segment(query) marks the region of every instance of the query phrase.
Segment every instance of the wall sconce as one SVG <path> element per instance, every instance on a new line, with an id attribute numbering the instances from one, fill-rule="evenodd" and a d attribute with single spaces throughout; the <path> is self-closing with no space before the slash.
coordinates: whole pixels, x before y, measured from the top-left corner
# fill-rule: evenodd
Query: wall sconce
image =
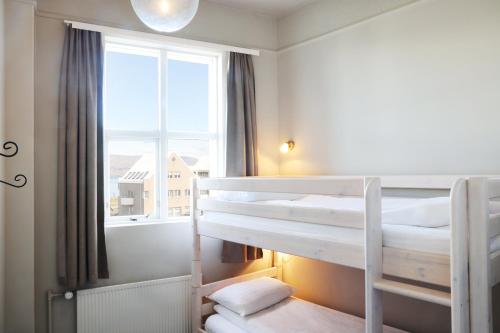
<path id="1" fill-rule="evenodd" d="M 289 140 L 288 142 L 283 143 L 280 147 L 280 149 L 281 153 L 285 154 L 293 150 L 295 146 L 295 142 L 293 140 Z"/>

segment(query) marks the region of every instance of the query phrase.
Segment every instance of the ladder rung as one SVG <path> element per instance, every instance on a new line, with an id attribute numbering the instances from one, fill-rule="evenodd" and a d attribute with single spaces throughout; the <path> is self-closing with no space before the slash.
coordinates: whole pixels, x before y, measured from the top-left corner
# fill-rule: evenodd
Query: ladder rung
<path id="1" fill-rule="evenodd" d="M 451 307 L 451 294 L 446 292 L 431 289 L 394 281 L 384 279 L 380 279 L 374 282 L 373 287 L 379 290 L 412 298 L 433 303 L 438 304 L 445 306 Z"/>

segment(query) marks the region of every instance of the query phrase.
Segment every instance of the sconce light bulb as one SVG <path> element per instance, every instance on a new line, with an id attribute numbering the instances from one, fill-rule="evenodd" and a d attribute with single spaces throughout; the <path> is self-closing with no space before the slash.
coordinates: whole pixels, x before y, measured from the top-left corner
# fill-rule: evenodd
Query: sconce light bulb
<path id="1" fill-rule="evenodd" d="M 283 143 L 280 147 L 280 149 L 281 153 L 285 154 L 291 151 L 295 146 L 295 145 L 294 141 L 290 140 L 290 141 Z"/>

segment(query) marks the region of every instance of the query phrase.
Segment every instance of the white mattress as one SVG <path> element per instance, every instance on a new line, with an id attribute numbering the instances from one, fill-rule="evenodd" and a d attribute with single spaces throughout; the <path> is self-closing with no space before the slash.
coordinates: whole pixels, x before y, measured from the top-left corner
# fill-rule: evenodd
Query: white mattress
<path id="1" fill-rule="evenodd" d="M 343 333 L 365 333 L 365 320 L 361 318 L 340 312 L 305 301 L 291 297 L 271 307 L 246 317 L 242 317 L 235 313 L 220 305 L 215 306 L 216 312 L 228 322 L 248 333 L 276 333 L 291 332 L 324 333 L 328 332 Z M 404 331 L 385 326 L 384 332 L 389 333 L 400 333 Z M 226 333 L 222 331 L 212 331 L 209 333 Z M 211 323 L 211 329 L 215 326 Z"/>
<path id="2" fill-rule="evenodd" d="M 211 223 L 236 226 L 259 231 L 258 230 L 282 234 L 286 234 L 341 243 L 358 245 L 364 247 L 364 230 L 358 229 L 314 224 L 284 220 L 262 218 L 256 217 L 232 214 L 211 212 L 207 212 L 204 216 L 204 223 Z M 450 251 L 450 233 L 449 226 L 437 228 L 432 228 L 402 225 L 393 225 L 385 224 L 383 227 L 383 238 L 384 246 L 431 253 L 449 255 Z M 498 236 L 491 242 L 491 251 L 494 252 L 500 250 L 500 236 Z"/>

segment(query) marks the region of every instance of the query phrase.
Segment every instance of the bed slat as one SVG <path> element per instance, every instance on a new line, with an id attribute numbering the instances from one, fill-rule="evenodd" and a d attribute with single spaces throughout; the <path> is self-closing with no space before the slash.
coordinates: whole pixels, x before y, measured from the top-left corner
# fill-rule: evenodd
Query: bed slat
<path id="1" fill-rule="evenodd" d="M 297 177 L 288 178 L 245 177 L 241 178 L 206 178 L 198 180 L 198 185 L 201 190 L 241 191 L 256 192 L 286 193 L 305 194 L 337 195 L 356 196 L 363 196 L 364 192 L 363 184 L 365 180 L 361 177 L 325 177 L 309 178 Z"/>
<path id="2" fill-rule="evenodd" d="M 263 204 L 248 202 L 232 202 L 208 199 L 200 199 L 198 202 L 198 208 L 207 211 L 219 212 L 242 215 L 264 218 L 287 220 L 310 223 L 325 225 L 337 226 L 361 229 L 364 229 L 364 214 L 360 211 L 337 210 L 324 208 L 306 207 L 293 207 L 267 204 Z"/>
<path id="3" fill-rule="evenodd" d="M 374 286 L 379 290 L 385 291 L 391 293 L 399 295 L 433 303 L 438 304 L 449 307 L 451 306 L 451 297 L 450 293 L 445 292 L 422 287 L 405 283 L 398 282 L 384 279 L 381 279 L 374 282 Z"/>
<path id="4" fill-rule="evenodd" d="M 199 231 L 201 235 L 267 249 L 294 255 L 306 257 L 317 260 L 359 268 L 364 268 L 363 245 L 348 244 L 333 242 L 319 238 L 308 238 L 301 235 L 288 234 L 284 235 L 276 232 L 272 232 L 224 224 L 219 224 L 202 217 L 199 227 Z"/>
<path id="5" fill-rule="evenodd" d="M 235 226 L 214 223 L 202 217 L 199 226 L 199 231 L 201 235 L 267 249 L 310 258 L 360 269 L 364 269 L 364 245 L 336 243 L 330 241 L 285 235 L 257 230 L 243 228 Z M 450 283 L 450 256 L 385 247 L 383 247 L 383 264 L 384 274 L 449 287 Z"/>
<path id="6" fill-rule="evenodd" d="M 447 287 L 451 287 L 450 272 L 450 256 L 437 254 L 415 251 L 386 247 L 383 248 L 383 259 L 384 274 L 398 277 Z"/>

